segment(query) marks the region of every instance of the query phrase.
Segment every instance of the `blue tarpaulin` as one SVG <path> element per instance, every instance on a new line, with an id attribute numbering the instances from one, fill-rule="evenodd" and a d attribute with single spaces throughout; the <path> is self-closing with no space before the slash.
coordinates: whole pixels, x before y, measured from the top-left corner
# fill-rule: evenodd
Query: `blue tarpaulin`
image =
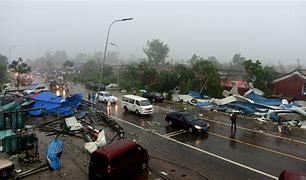
<path id="1" fill-rule="evenodd" d="M 208 99 L 209 97 L 210 96 L 203 95 L 199 92 L 195 91 L 189 91 L 188 95 L 189 95 L 197 99 Z"/>
<path id="2" fill-rule="evenodd" d="M 42 114 L 55 114 L 63 116 L 67 116 L 72 115 L 74 114 L 75 110 L 80 104 L 83 98 L 81 94 L 75 94 L 70 97 L 68 97 L 65 99 L 61 96 L 57 96 L 54 94 L 50 92 L 42 92 L 38 94 L 32 97 L 32 98 L 35 102 L 32 108 L 43 108 L 40 110 L 29 111 L 29 114 L 33 116 L 38 116 Z"/>
<path id="3" fill-rule="evenodd" d="M 197 107 L 200 108 L 212 108 L 210 107 L 215 106 L 209 101 L 205 101 L 207 102 L 201 102 L 196 104 Z"/>
<path id="4" fill-rule="evenodd" d="M 197 99 L 203 99 L 204 98 L 203 95 L 202 96 L 199 92 L 193 91 L 189 91 L 188 95 L 189 95 Z"/>
<path id="5" fill-rule="evenodd" d="M 240 102 L 231 102 L 233 103 L 229 103 L 226 105 L 234 109 L 240 110 L 244 113 L 248 114 L 252 114 L 256 112 L 256 109 L 249 106 Z"/>
<path id="6" fill-rule="evenodd" d="M 262 96 L 258 95 L 253 92 L 251 93 L 246 97 L 254 101 L 255 103 L 260 104 L 271 106 L 280 106 L 282 104 L 282 100 L 280 99 L 269 99 Z"/>
<path id="7" fill-rule="evenodd" d="M 270 107 L 262 104 L 253 103 L 249 102 L 245 102 L 239 101 L 234 103 L 238 103 L 242 105 L 247 106 L 254 109 L 272 109 Z"/>
<path id="8" fill-rule="evenodd" d="M 59 139 L 55 138 L 48 146 L 47 153 L 47 160 L 49 164 L 53 170 L 59 170 L 61 166 L 60 159 L 61 155 L 63 151 L 63 141 Z"/>

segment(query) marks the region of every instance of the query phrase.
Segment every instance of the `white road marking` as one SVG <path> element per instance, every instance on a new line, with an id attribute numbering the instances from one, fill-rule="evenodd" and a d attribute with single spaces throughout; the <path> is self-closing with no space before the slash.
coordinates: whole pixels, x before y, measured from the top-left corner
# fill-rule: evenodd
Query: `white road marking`
<path id="1" fill-rule="evenodd" d="M 242 129 L 248 131 L 254 132 L 257 133 L 262 134 L 276 138 L 283 139 L 285 140 L 294 142 L 300 144 L 306 145 L 306 142 L 305 142 L 298 140 L 288 138 L 276 135 L 269 133 L 264 132 L 260 132 L 256 130 L 246 128 L 239 126 L 237 126 L 237 129 Z M 209 119 L 203 117 L 199 117 L 207 121 L 213 122 L 219 124 L 221 124 L 227 126 L 231 126 L 231 124 L 226 123 L 222 122 Z M 173 110 L 168 109 L 161 107 L 157 106 L 153 106 L 155 107 L 163 110 L 169 112 L 173 112 Z"/>
<path id="2" fill-rule="evenodd" d="M 169 137 L 175 136 L 183 133 L 188 132 L 186 130 L 182 129 L 177 131 L 176 131 L 166 134 L 164 134 L 164 136 Z"/>
<path id="3" fill-rule="evenodd" d="M 235 141 L 239 143 L 248 145 L 249 146 L 255 147 L 259 149 L 265 150 L 273 153 L 278 154 L 289 157 L 295 159 L 300 160 L 305 162 L 306 160 L 306 159 L 303 159 L 303 158 L 288 154 L 277 151 L 270 149 L 264 147 L 258 146 L 254 144 L 249 143 L 235 139 L 231 138 L 225 136 L 210 132 L 206 132 L 209 134 L 210 134 L 226 139 L 233 141 Z"/>
<path id="4" fill-rule="evenodd" d="M 177 132 L 181 132 L 185 130 L 181 129 L 176 131 L 174 131 L 163 135 L 165 135 L 166 136 L 177 133 Z"/>
<path id="5" fill-rule="evenodd" d="M 223 157 L 212 153 L 195 147 L 188 144 L 186 144 L 171 138 L 161 134 L 155 132 L 151 132 L 151 133 L 159 136 L 164 138 L 182 145 L 198 151 L 209 155 L 225 161 L 236 165 L 241 167 L 252 171 L 263 175 L 269 177 L 273 179 L 278 179 L 278 177 L 271 175 L 262 171 L 256 169 L 239 163 L 229 159 Z M 134 124 L 130 122 L 122 120 L 122 119 L 112 116 L 111 117 L 117 120 L 130 125 L 136 127 L 140 129 L 148 131 L 147 130 L 147 129 L 140 126 Z"/>
<path id="6" fill-rule="evenodd" d="M 285 140 L 294 142 L 300 144 L 306 145 L 306 142 L 305 142 L 298 140 L 288 138 L 280 136 L 275 135 L 273 134 L 262 132 L 260 132 L 256 130 L 246 128 L 239 126 L 237 126 L 237 129 L 240 129 L 253 132 L 257 133 L 262 134 L 276 138 L 284 139 Z M 229 126 L 230 128 L 231 124 L 229 124 L 213 120 L 207 119 L 208 118 L 203 118 L 204 120 L 213 122 L 219 124 L 223 124 L 221 125 Z"/>

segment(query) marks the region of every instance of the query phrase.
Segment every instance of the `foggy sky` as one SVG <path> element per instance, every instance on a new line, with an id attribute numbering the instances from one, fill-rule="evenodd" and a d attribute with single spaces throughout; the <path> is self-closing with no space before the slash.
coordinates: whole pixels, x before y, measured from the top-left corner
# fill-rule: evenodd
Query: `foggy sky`
<path id="1" fill-rule="evenodd" d="M 9 47 L 17 44 L 21 46 L 12 49 L 12 57 L 35 58 L 42 56 L 48 51 L 65 50 L 71 58 L 78 53 L 92 53 L 96 51 L 104 51 L 107 29 L 110 23 L 115 19 L 132 16 L 135 20 L 115 23 L 112 27 L 109 41 L 119 45 L 121 58 L 128 58 L 134 55 L 138 58 L 146 57 L 142 50 L 145 45 L 146 41 L 158 38 L 169 46 L 170 50 L 168 59 L 189 59 L 195 53 L 201 57 L 216 56 L 218 60 L 222 62 L 230 60 L 237 51 L 247 58 L 258 59 L 266 63 L 272 63 L 295 64 L 299 57 L 300 63 L 306 65 L 306 1 L 272 1 L 268 2 L 260 1 L 191 1 L 115 1 L 28 1 L 0 0 L 0 54 L 8 55 Z M 108 45 L 108 51 L 116 51 L 115 47 Z"/>

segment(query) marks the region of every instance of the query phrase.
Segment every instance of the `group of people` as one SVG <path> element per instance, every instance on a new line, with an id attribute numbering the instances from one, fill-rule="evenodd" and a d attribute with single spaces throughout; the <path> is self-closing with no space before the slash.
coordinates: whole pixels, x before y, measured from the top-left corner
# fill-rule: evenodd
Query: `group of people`
<path id="1" fill-rule="evenodd" d="M 92 93 L 88 93 L 88 101 L 92 101 L 94 103 L 96 99 L 96 97 L 95 93 L 90 94 Z M 111 113 L 111 101 L 107 101 L 107 115 L 110 115 Z"/>
<path id="2" fill-rule="evenodd" d="M 284 118 L 282 117 L 280 117 L 278 121 L 277 128 L 278 126 L 278 132 L 281 133 L 284 131 L 285 131 L 285 133 L 288 133 L 286 134 L 290 133 L 290 128 L 287 128 L 289 127 L 283 125 Z M 237 113 L 233 112 L 235 113 L 231 114 L 230 118 L 231 122 L 231 129 L 232 135 L 235 134 L 236 130 L 236 129 Z"/>
<path id="3" fill-rule="evenodd" d="M 95 101 L 95 97 L 96 99 L 95 94 L 95 93 L 90 94 L 92 93 L 88 93 L 88 101 L 96 102 Z"/>

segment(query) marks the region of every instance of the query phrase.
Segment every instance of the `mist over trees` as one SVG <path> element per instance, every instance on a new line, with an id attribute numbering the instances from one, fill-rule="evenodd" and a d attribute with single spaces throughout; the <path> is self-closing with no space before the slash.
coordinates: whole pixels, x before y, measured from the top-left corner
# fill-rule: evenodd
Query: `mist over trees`
<path id="1" fill-rule="evenodd" d="M 244 69 L 244 65 L 243 64 L 245 60 L 245 57 L 241 56 L 241 54 L 238 53 L 234 54 L 234 55 L 231 61 L 230 62 L 230 68 L 234 70 L 242 70 Z"/>
<path id="2" fill-rule="evenodd" d="M 168 53 L 170 49 L 169 49 L 168 45 L 163 43 L 163 42 L 158 39 L 154 39 L 151 41 L 147 41 L 146 45 L 143 49 L 144 53 L 147 55 L 149 64 L 154 65 L 165 64 L 166 58 L 168 57 Z"/>
<path id="3" fill-rule="evenodd" d="M 8 59 L 5 55 L 1 55 L 0 53 L 0 83 L 3 84 L 1 83 L 6 83 L 8 80 L 7 67 L 8 61 L 7 63 Z"/>
<path id="4" fill-rule="evenodd" d="M 91 60 L 92 60 L 96 61 L 99 66 L 101 61 L 102 63 L 103 56 L 103 52 L 95 52 L 91 54 L 81 53 L 79 53 L 73 57 L 71 57 L 63 50 L 59 50 L 61 51 L 55 51 L 54 53 L 48 52 L 46 52 L 45 56 L 30 60 L 27 60 L 27 62 L 32 68 L 42 72 L 49 72 L 50 70 L 51 69 L 58 68 L 62 67 L 63 63 L 67 61 L 70 61 L 75 64 L 83 64 Z M 115 65 L 113 64 L 118 64 L 118 59 L 117 52 L 112 51 L 107 53 L 106 58 L 106 64 Z"/>
<path id="5" fill-rule="evenodd" d="M 119 76 L 119 83 L 121 87 L 128 90 L 133 89 L 145 89 L 151 91 L 168 92 L 178 87 L 182 93 L 188 93 L 191 89 L 212 97 L 221 97 L 222 89 L 220 82 L 222 73 L 230 74 L 235 72 L 239 76 L 239 80 L 245 80 L 253 86 L 262 90 L 267 94 L 272 94 L 271 87 L 272 81 L 281 74 L 289 72 L 288 67 L 284 67 L 280 62 L 276 65 L 264 65 L 258 60 L 247 59 L 239 53 L 235 53 L 229 61 L 225 62 L 220 62 L 216 56 L 209 56 L 205 58 L 193 53 L 191 58 L 187 60 L 182 59 L 178 60 L 168 59 L 168 54 L 170 50 L 169 46 L 159 39 L 155 39 L 146 41 L 143 51 L 146 58 L 141 58 L 137 59 L 136 56 L 131 56 L 127 59 L 118 59 L 118 54 L 114 51 L 107 52 L 107 54 L 102 76 L 102 83 L 107 84 L 113 82 L 117 82 L 117 72 L 120 71 Z M 99 83 L 100 72 L 101 65 L 103 58 L 103 52 L 95 52 L 90 54 L 80 53 L 71 58 L 64 50 L 52 52 L 47 52 L 45 56 L 30 61 L 32 65 L 44 72 L 48 72 L 50 68 L 63 67 L 73 67 L 78 66 L 80 73 L 74 80 L 81 82 L 91 82 Z M 116 64 L 117 69 L 114 68 Z"/>

